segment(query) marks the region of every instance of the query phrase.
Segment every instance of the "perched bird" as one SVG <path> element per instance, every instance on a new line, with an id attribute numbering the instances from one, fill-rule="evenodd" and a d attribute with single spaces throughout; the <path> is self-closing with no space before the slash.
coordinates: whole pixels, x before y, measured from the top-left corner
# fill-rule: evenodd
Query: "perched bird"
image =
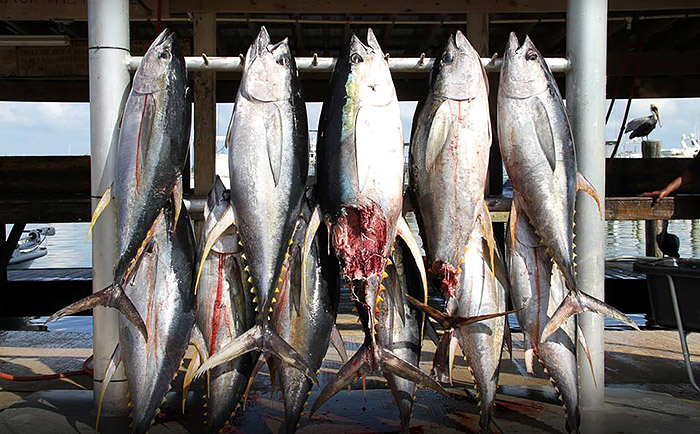
<path id="1" fill-rule="evenodd" d="M 680 241 L 678 236 L 667 231 L 669 222 L 664 219 L 662 231 L 656 235 L 657 244 L 662 253 L 666 256 L 677 258 L 680 257 L 679 253 Z"/>
<path id="2" fill-rule="evenodd" d="M 662 126 L 661 120 L 660 118 L 658 108 L 655 104 L 651 104 L 650 108 L 652 115 L 645 117 L 636 118 L 628 122 L 626 126 L 625 133 L 631 132 L 629 138 L 632 139 L 636 137 L 643 137 L 647 140 L 649 134 L 656 128 L 657 119 L 661 128 Z"/>

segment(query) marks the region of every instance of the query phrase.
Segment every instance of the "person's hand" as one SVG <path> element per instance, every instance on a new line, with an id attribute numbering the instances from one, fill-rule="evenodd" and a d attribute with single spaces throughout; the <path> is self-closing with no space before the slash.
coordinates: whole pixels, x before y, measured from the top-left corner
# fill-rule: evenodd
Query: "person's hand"
<path id="1" fill-rule="evenodd" d="M 658 200 L 665 198 L 670 192 L 665 189 L 661 189 L 663 190 L 658 190 L 650 192 L 645 192 L 640 195 L 642 197 L 650 197 L 654 198 Z"/>

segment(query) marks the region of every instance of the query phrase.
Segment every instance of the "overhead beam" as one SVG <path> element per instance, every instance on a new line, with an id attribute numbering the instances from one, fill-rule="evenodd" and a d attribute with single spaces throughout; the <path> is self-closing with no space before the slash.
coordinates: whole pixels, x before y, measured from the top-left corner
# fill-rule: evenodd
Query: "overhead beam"
<path id="1" fill-rule="evenodd" d="M 33 0 L 27 1 L 10 0 L 8 1 L 0 1 L 0 20 L 15 21 L 56 20 L 72 20 L 87 21 L 87 9 L 85 0 Z M 129 11 L 130 19 L 136 19 L 140 20 L 156 18 L 155 13 L 157 9 L 158 0 L 129 1 Z M 169 17 L 169 0 L 161 0 L 161 17 Z"/>
<path id="2" fill-rule="evenodd" d="M 316 14 L 339 13 L 368 14 L 415 13 L 502 13 L 525 12 L 532 13 L 555 12 L 565 12 L 567 2 L 560 0 L 516 0 L 495 2 L 491 0 L 474 0 L 467 2 L 460 0 L 445 0 L 437 2 L 433 0 L 416 0 L 408 2 L 404 0 L 388 0 L 373 2 L 356 2 L 349 5 L 346 1 L 312 0 L 301 0 L 294 2 L 281 2 L 277 0 L 258 0 L 254 2 L 241 0 L 170 0 L 170 13 L 205 12 L 239 13 L 311 13 Z M 698 9 L 697 0 L 609 0 L 609 10 L 616 11 L 662 10 L 681 9 Z"/>

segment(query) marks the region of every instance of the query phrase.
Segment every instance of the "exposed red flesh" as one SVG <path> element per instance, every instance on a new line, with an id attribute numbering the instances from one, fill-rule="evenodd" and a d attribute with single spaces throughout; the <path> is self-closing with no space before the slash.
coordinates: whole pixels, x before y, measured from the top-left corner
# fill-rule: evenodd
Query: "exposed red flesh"
<path id="1" fill-rule="evenodd" d="M 387 233 L 387 221 L 383 211 L 375 202 L 370 202 L 370 206 L 360 207 L 346 207 L 336 223 L 332 229 L 332 242 L 343 264 L 343 273 L 351 280 L 364 280 L 373 275 L 378 275 L 383 272 L 385 265 L 385 256 L 388 244 Z"/>
<path id="2" fill-rule="evenodd" d="M 433 262 L 430 268 L 430 272 L 439 277 L 441 281 L 441 290 L 448 296 L 453 297 L 455 294 L 455 288 L 457 287 L 459 270 L 450 264 L 438 260 L 438 261 Z"/>

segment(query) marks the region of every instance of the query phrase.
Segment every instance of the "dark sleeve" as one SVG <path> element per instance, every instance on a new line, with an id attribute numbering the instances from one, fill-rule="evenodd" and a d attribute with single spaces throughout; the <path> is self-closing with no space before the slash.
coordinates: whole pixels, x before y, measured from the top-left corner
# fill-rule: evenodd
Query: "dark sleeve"
<path id="1" fill-rule="evenodd" d="M 692 161 L 687 168 L 693 175 L 696 178 L 698 178 L 700 174 L 700 152 L 698 152 L 695 156 Z"/>

